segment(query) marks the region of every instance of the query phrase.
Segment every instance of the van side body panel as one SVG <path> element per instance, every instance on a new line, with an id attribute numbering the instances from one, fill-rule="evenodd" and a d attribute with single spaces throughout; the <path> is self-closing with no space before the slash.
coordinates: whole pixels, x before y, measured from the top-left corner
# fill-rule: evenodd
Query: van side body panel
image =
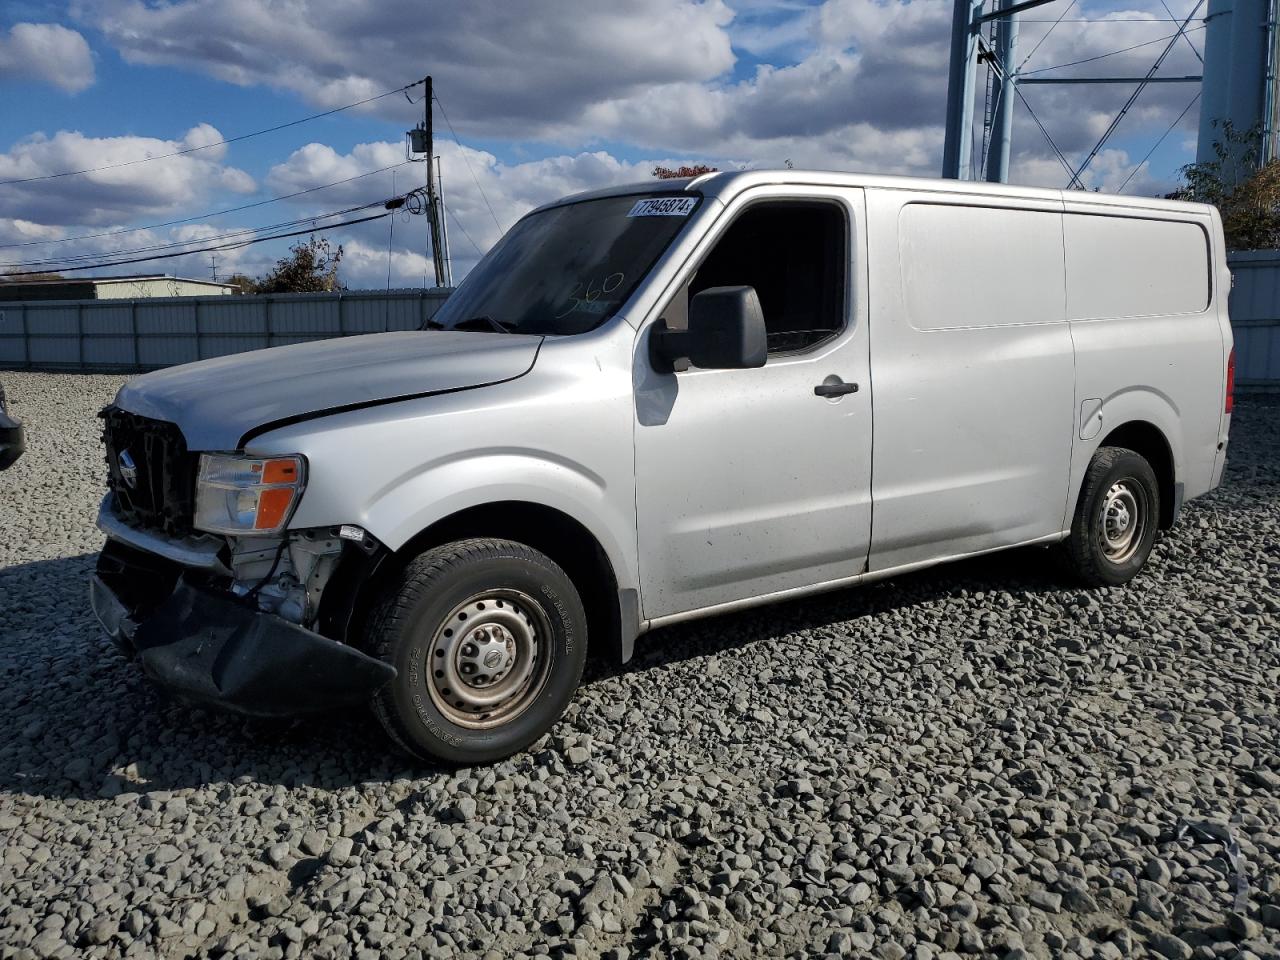
<path id="1" fill-rule="evenodd" d="M 1073 348 L 1063 304 L 1060 200 L 977 193 L 962 196 L 922 190 L 868 189 L 868 211 L 874 416 L 872 572 L 1011 546 L 1061 534 L 1075 412 Z"/>

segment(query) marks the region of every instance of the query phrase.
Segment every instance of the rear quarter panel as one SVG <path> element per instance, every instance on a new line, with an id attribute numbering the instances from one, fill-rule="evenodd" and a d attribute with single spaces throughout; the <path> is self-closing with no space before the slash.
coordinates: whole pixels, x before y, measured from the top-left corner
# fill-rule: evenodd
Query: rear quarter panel
<path id="1" fill-rule="evenodd" d="M 1171 449 L 1176 481 L 1183 484 L 1185 499 L 1205 493 L 1215 484 L 1215 467 L 1222 424 L 1225 358 L 1230 336 L 1225 318 L 1229 281 L 1224 285 L 1221 229 L 1208 208 L 1197 205 L 1161 206 L 1145 209 L 1108 204 L 1104 198 L 1080 200 L 1067 193 L 1066 260 L 1069 301 L 1072 287 L 1134 284 L 1120 263 L 1101 268 L 1093 254 L 1072 243 L 1070 216 L 1109 217 L 1169 220 L 1193 224 L 1205 234 L 1208 299 L 1202 309 L 1175 313 L 1122 316 L 1074 316 L 1070 322 L 1076 357 L 1077 423 L 1073 441 L 1070 494 L 1066 515 L 1068 522 L 1091 457 L 1110 432 L 1130 421 L 1148 421 L 1161 430 Z M 1155 243 L 1140 252 L 1148 264 L 1168 264 L 1165 284 L 1180 284 L 1175 256 Z M 1097 422 L 1083 422 L 1085 408 Z"/>

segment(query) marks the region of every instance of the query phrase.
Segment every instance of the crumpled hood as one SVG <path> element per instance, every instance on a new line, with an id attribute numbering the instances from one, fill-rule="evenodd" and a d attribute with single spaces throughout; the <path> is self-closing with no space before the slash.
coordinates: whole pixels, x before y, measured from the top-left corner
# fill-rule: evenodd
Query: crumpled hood
<path id="1" fill-rule="evenodd" d="M 379 403 L 494 384 L 522 376 L 531 369 L 543 338 L 537 336 L 459 331 L 412 331 L 337 338 L 253 351 L 163 369 L 131 379 L 118 393 L 115 404 L 126 411 L 177 424 L 191 450 L 233 450 L 239 447 L 244 436 L 273 424 Z"/>

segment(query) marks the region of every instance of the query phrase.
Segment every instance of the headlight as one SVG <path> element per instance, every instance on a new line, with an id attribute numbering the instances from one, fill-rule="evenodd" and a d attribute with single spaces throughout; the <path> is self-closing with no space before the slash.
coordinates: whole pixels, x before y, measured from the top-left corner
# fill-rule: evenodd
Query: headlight
<path id="1" fill-rule="evenodd" d="M 300 456 L 261 458 L 223 454 L 201 454 L 196 492 L 195 527 L 206 532 L 245 535 L 276 533 L 286 525 L 301 495 L 305 479 L 305 460 Z"/>

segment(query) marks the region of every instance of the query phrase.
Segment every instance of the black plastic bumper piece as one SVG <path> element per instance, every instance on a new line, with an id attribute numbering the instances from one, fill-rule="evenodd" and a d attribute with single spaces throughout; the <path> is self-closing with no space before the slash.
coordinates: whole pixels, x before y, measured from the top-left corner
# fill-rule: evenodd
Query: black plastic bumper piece
<path id="1" fill-rule="evenodd" d="M 171 595 L 141 622 L 135 623 L 124 603 L 101 577 L 95 577 L 90 590 L 94 609 L 105 630 L 125 646 L 135 648 L 146 672 L 154 681 L 183 698 L 244 714 L 263 716 L 289 716 L 367 702 L 374 692 L 395 676 L 395 668 L 357 650 L 274 616 L 253 610 L 231 598 L 179 580 Z"/>
<path id="2" fill-rule="evenodd" d="M 18 460 L 25 450 L 25 431 L 21 424 L 7 416 L 0 409 L 0 470 L 5 470 Z"/>

